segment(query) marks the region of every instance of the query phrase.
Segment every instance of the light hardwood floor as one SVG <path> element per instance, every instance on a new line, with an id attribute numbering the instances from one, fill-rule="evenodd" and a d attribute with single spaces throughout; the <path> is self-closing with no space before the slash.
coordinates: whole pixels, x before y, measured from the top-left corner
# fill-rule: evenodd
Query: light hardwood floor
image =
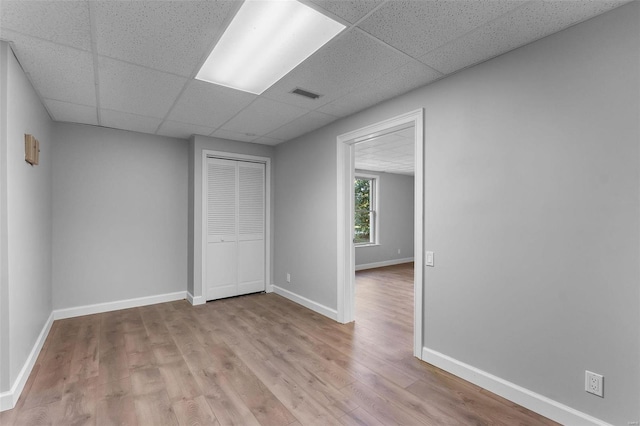
<path id="1" fill-rule="evenodd" d="M 358 272 L 357 277 L 356 323 L 341 325 L 274 294 L 259 294 L 217 301 L 194 307 L 182 301 L 57 321 L 53 326 L 16 408 L 0 414 L 1 426 L 50 424 L 61 425 L 386 425 L 547 425 L 555 423 L 412 357 L 412 264 Z"/>

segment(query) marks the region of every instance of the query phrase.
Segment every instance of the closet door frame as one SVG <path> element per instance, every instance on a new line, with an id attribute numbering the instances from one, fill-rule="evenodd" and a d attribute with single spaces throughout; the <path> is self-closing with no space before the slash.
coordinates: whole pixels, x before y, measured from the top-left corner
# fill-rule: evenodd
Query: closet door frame
<path id="1" fill-rule="evenodd" d="M 202 186 L 201 202 L 202 220 L 202 228 L 201 285 L 201 293 L 207 301 L 206 268 L 207 242 L 207 219 L 206 215 L 207 201 L 207 158 L 214 158 L 228 160 L 261 163 L 265 165 L 265 233 L 264 237 L 265 247 L 265 290 L 268 294 L 273 291 L 271 280 L 271 159 L 267 157 L 249 155 L 210 150 L 202 150 L 202 174 L 201 178 Z"/>

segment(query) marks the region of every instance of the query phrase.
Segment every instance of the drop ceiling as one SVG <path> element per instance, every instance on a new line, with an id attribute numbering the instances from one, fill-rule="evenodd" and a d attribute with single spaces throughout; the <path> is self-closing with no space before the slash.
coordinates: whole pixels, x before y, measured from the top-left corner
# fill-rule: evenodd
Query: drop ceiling
<path id="1" fill-rule="evenodd" d="M 0 38 L 11 43 L 14 52 L 52 118 L 57 121 L 81 123 L 181 138 L 195 134 L 272 145 L 300 136 L 334 121 L 561 30 L 619 6 L 629 1 L 579 0 L 453 0 L 449 1 L 413 0 L 303 0 L 309 5 L 347 26 L 343 32 L 259 96 L 194 80 L 199 68 L 239 7 L 240 1 L 14 1 L 0 0 Z M 297 88 L 323 95 L 315 100 L 290 93 Z"/>
<path id="2" fill-rule="evenodd" d="M 355 145 L 355 168 L 358 170 L 391 173 L 409 175 L 413 176 L 415 172 L 414 163 L 414 126 L 388 134 Z"/>

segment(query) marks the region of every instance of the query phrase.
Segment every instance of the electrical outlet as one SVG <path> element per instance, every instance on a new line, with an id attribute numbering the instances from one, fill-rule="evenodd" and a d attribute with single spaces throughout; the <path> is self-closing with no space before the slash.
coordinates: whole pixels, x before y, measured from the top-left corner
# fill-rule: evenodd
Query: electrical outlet
<path id="1" fill-rule="evenodd" d="M 604 391 L 603 387 L 604 383 L 604 379 L 602 375 L 588 371 L 585 371 L 585 388 L 586 392 L 593 394 L 600 397 L 604 397 Z"/>
<path id="2" fill-rule="evenodd" d="M 399 256 L 401 254 L 401 250 L 399 247 L 397 251 L 398 253 Z"/>
<path id="3" fill-rule="evenodd" d="M 286 282 L 289 283 L 291 282 L 291 277 L 290 273 L 287 273 L 286 276 Z"/>

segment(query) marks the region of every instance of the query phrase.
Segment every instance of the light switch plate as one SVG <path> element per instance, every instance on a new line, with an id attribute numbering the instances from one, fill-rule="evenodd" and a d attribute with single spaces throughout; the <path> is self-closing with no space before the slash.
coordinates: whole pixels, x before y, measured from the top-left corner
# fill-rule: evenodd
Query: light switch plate
<path id="1" fill-rule="evenodd" d="M 434 265 L 434 252 L 432 251 L 426 251 L 426 266 L 430 266 L 433 267 Z"/>

